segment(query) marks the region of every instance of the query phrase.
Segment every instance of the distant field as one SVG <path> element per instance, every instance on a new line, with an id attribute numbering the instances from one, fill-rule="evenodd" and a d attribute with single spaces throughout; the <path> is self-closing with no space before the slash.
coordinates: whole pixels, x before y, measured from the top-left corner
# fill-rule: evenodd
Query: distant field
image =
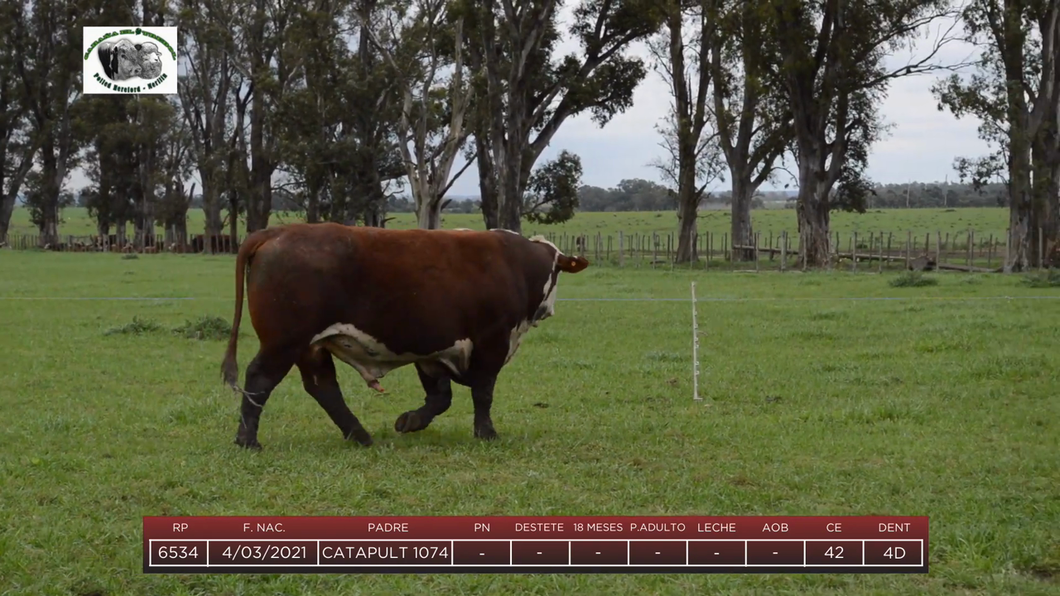
<path id="1" fill-rule="evenodd" d="M 596 267 L 561 278 L 556 316 L 531 332 L 498 383 L 492 416 L 501 439 L 489 445 L 473 438 L 469 392 L 456 387 L 452 409 L 419 434 L 398 436 L 391 427 L 398 414 L 423 402 L 423 394 L 412 368 L 399 369 L 382 380 L 387 394 L 376 394 L 346 365 L 338 370 L 347 401 L 377 442 L 369 449 L 347 444 L 293 372 L 274 392 L 261 419 L 262 453 L 243 452 L 232 444 L 238 418 L 236 398 L 222 387 L 219 370 L 224 341 L 189 339 L 173 330 L 206 317 L 232 317 L 233 257 L 165 254 L 126 260 L 119 255 L 3 251 L 0 258 L 0 596 L 308 596 L 372 594 L 810 595 L 1060 595 L 1060 351 L 1060 289 L 1026 287 L 1019 276 L 928 274 L 938 285 L 895 288 L 892 274 L 830 272 L 747 275 Z M 931 574 L 917 575 L 354 575 L 147 575 L 142 572 L 142 515 L 929 515 Z M 635 299 L 686 297 L 690 281 L 698 281 L 702 403 L 691 396 L 690 303 Z M 245 313 L 238 362 L 245 368 L 258 344 Z M 105 300 L 101 297 L 151 297 L 157 300 Z"/>
<path id="2" fill-rule="evenodd" d="M 855 231 L 860 235 L 883 232 L 904 236 L 908 231 L 921 237 L 926 233 L 963 234 L 971 228 L 980 239 L 992 234 L 1003 239 L 1008 221 L 1008 211 L 1004 208 L 963 208 L 959 209 L 907 209 L 873 210 L 864 214 L 834 213 L 832 217 L 832 230 L 845 238 Z M 615 213 L 583 212 L 564 224 L 549 226 L 524 223 L 524 232 L 553 232 L 573 234 L 604 235 L 658 233 L 664 234 L 676 232 L 677 221 L 676 212 L 627 212 Z M 751 217 L 755 230 L 766 236 L 787 231 L 791 237 L 797 232 L 796 214 L 792 209 L 754 210 Z M 84 208 L 71 208 L 63 211 L 63 221 L 60 228 L 61 234 L 78 236 L 95 234 L 95 226 Z M 707 210 L 700 213 L 698 227 L 700 233 L 711 232 L 720 236 L 730 231 L 730 212 Z M 450 214 L 443 217 L 443 227 L 480 229 L 484 226 L 481 214 Z M 37 234 L 36 228 L 31 224 L 27 209 L 17 208 L 14 213 L 11 234 Z M 413 214 L 392 214 L 393 219 L 387 227 L 400 228 L 416 227 Z M 189 233 L 202 233 L 204 220 L 202 210 L 189 211 Z M 296 215 L 273 214 L 272 223 L 299 221 Z M 245 232 L 245 224 L 240 224 L 240 233 Z"/>

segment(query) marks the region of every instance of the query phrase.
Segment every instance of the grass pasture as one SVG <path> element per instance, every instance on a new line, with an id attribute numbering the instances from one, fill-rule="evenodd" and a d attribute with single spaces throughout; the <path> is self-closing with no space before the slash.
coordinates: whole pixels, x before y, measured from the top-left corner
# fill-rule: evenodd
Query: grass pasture
<path id="1" fill-rule="evenodd" d="M 219 378 L 224 341 L 192 338 L 172 331 L 205 316 L 232 318 L 233 258 L 166 254 L 123 260 L 120 255 L 2 251 L 0 269 L 0 596 L 440 594 L 1060 594 L 1060 351 L 1060 288 L 1024 286 L 1019 276 L 927 274 L 938 283 L 893 287 L 891 274 L 833 272 L 744 274 L 600 268 L 562 277 L 556 316 L 531 332 L 497 384 L 493 418 L 501 439 L 491 444 L 472 439 L 470 395 L 456 387 L 453 407 L 423 432 L 401 437 L 391 427 L 398 414 L 421 403 L 422 395 L 412 368 L 398 370 L 381 381 L 388 393 L 375 395 L 347 366 L 338 369 L 347 400 L 377 442 L 368 450 L 345 442 L 293 373 L 274 392 L 262 416 L 260 454 L 233 446 L 238 404 Z M 146 515 L 926 515 L 930 516 L 930 575 L 561 575 L 557 576 L 143 575 L 140 518 Z M 588 301 L 594 298 L 687 298 L 691 280 L 698 282 L 702 403 L 691 400 L 689 301 Z M 245 316 L 238 363 L 245 368 L 257 345 Z M 124 296 L 157 300 L 99 300 Z"/>
<path id="2" fill-rule="evenodd" d="M 961 208 L 957 209 L 871 209 L 863 214 L 836 212 L 831 215 L 831 231 L 840 233 L 844 243 L 854 231 L 863 237 L 870 233 L 895 233 L 903 242 L 907 231 L 920 238 L 926 233 L 958 234 L 963 235 L 971 228 L 982 241 L 992 234 L 1004 244 L 1005 232 L 1008 225 L 1008 210 L 1004 208 Z M 524 233 L 553 233 L 618 235 L 619 230 L 627 234 L 676 233 L 678 222 L 675 211 L 661 212 L 579 212 L 570 221 L 555 225 L 523 224 Z M 789 236 L 798 234 L 794 209 L 759 209 L 752 212 L 754 230 L 766 236 L 787 231 Z M 95 225 L 85 208 L 67 208 L 62 211 L 61 235 L 84 236 L 97 234 Z M 712 232 L 720 238 L 731 230 L 731 214 L 729 210 L 704 210 L 700 211 L 697 226 L 699 233 Z M 443 228 L 483 229 L 484 223 L 481 214 L 445 214 L 442 221 Z M 10 234 L 33 235 L 39 233 L 30 220 L 28 209 L 15 208 L 11 223 Z M 416 227 L 415 216 L 409 213 L 394 213 L 388 227 L 400 229 Z M 204 216 L 201 209 L 192 209 L 188 215 L 188 230 L 190 234 L 203 233 Z M 300 220 L 294 214 L 273 213 L 270 224 L 275 225 Z M 239 227 L 241 236 L 245 233 L 245 221 L 241 221 Z"/>

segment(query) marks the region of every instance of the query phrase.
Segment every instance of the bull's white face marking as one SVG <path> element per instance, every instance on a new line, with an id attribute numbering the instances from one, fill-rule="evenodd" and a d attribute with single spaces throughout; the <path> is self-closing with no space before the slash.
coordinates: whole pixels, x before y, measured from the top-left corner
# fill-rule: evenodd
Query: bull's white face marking
<path id="1" fill-rule="evenodd" d="M 460 375 L 468 369 L 473 346 L 470 339 L 460 339 L 452 346 L 430 354 L 418 354 L 410 353 L 396 354 L 380 341 L 350 324 L 335 323 L 312 338 L 311 343 L 321 345 L 342 361 L 354 368 L 368 384 L 372 384 L 393 370 L 409 364 L 418 363 L 425 365 L 428 369 L 439 370 L 437 366 L 443 366 L 455 375 Z"/>
<path id="2" fill-rule="evenodd" d="M 556 277 L 556 283 L 553 283 L 553 274 L 556 270 L 556 264 L 561 253 L 555 245 L 542 236 L 538 235 L 530 238 L 531 241 L 541 243 L 549 246 L 554 250 L 553 264 L 542 290 L 543 301 L 535 311 L 534 319 L 521 321 L 510 333 L 509 350 L 505 361 L 506 365 L 515 354 L 519 347 L 523 337 L 531 327 L 537 327 L 541 321 L 553 315 L 558 285 L 558 273 Z M 535 316 L 540 312 L 542 316 Z"/>
<path id="3" fill-rule="evenodd" d="M 551 274 L 546 281 L 543 290 L 543 301 L 539 309 L 544 308 L 544 314 L 532 324 L 536 327 L 540 320 L 550 317 L 554 314 L 554 305 L 556 297 L 556 291 L 558 287 L 558 273 L 556 276 L 556 283 L 553 283 L 553 278 Z M 529 239 L 533 242 L 537 242 L 551 247 L 554 252 L 553 262 L 551 272 L 556 272 L 558 257 L 562 254 L 556 246 L 541 235 L 536 235 Z"/>
<path id="4" fill-rule="evenodd" d="M 149 42 L 141 44 L 140 57 L 140 61 L 142 68 L 141 76 L 145 78 L 155 78 L 161 74 L 162 67 L 161 54 L 156 44 Z"/>

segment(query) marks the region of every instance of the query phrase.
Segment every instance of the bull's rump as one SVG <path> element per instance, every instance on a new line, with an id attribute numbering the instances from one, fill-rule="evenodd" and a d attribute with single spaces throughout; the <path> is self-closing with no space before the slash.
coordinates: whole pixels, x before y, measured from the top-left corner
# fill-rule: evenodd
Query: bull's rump
<path id="1" fill-rule="evenodd" d="M 530 284 L 543 285 L 550 269 L 536 266 L 545 255 L 520 236 L 495 232 L 400 230 L 344 226 L 337 224 L 297 224 L 277 229 L 255 252 L 247 277 L 248 305 L 253 325 L 262 342 L 303 345 L 320 342 L 343 360 L 368 358 L 359 347 L 343 357 L 340 347 L 327 338 L 340 334 L 350 337 L 365 336 L 383 346 L 372 359 L 400 365 L 429 355 L 456 361 L 476 350 L 506 350 L 510 330 L 528 315 Z"/>

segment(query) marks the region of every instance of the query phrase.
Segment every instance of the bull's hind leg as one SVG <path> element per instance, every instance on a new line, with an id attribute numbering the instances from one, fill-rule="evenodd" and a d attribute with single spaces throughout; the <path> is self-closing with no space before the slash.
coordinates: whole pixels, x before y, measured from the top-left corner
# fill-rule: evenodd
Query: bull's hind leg
<path id="1" fill-rule="evenodd" d="M 432 376 L 426 373 L 418 363 L 416 369 L 422 385 L 426 393 L 424 405 L 417 409 L 405 412 L 398 417 L 395 423 L 395 431 L 402 433 L 415 432 L 427 428 L 434 418 L 448 410 L 452 401 L 452 391 L 450 378 L 444 375 Z"/>
<path id="2" fill-rule="evenodd" d="M 257 435 L 261 412 L 275 387 L 280 383 L 294 365 L 295 356 L 291 349 L 260 350 L 246 369 L 246 376 L 241 405 L 241 417 L 235 442 L 239 446 L 259 450 L 261 446 L 257 439 Z"/>
<path id="3" fill-rule="evenodd" d="M 333 358 L 330 352 L 325 349 L 313 347 L 297 363 L 300 370 L 305 390 L 312 395 L 341 431 L 345 439 L 354 439 L 363 446 L 370 446 L 373 440 L 356 416 L 351 411 L 345 401 L 338 383 Z"/>

